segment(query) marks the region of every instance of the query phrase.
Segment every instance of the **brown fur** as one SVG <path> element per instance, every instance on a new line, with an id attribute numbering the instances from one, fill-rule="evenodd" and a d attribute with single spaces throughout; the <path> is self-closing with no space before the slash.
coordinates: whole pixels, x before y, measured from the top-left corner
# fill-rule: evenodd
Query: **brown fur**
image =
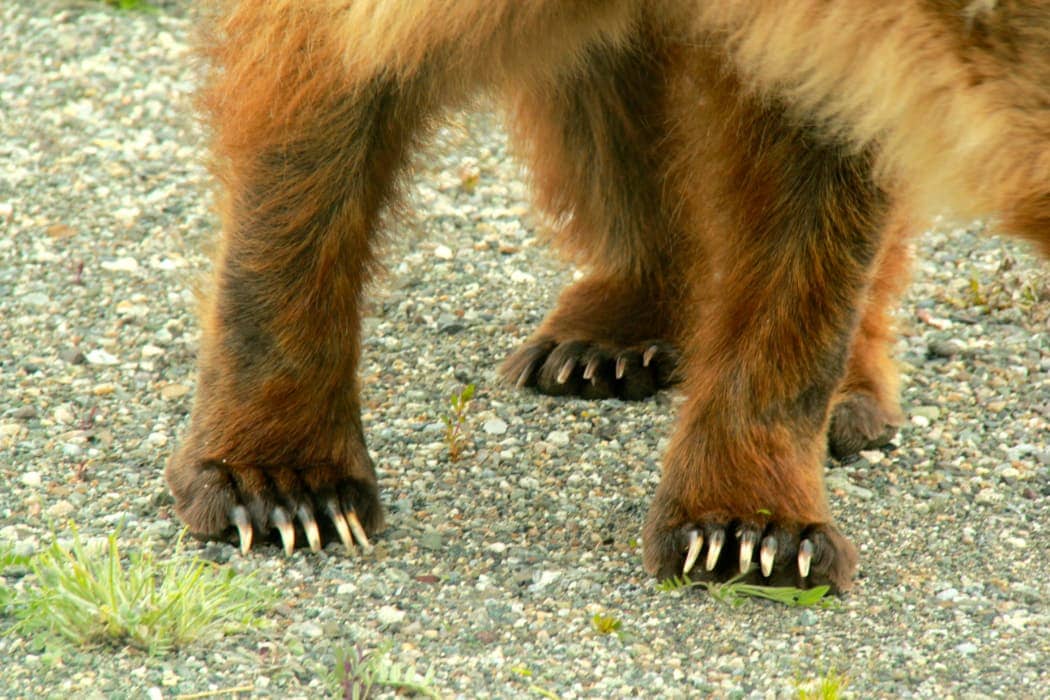
<path id="1" fill-rule="evenodd" d="M 534 175 L 539 203 L 561 224 L 555 242 L 591 272 L 567 290 L 534 338 L 503 365 L 510 379 L 552 393 L 638 398 L 680 379 L 686 399 L 645 528 L 645 566 L 660 577 L 680 572 L 689 533 L 725 531 L 730 552 L 740 532 L 757 532 L 779 543 L 772 581 L 848 588 L 857 554 L 831 522 L 820 473 L 828 441 L 837 454 L 876 444 L 899 419 L 887 312 L 907 276 L 906 234 L 931 210 L 999 214 L 1005 226 L 1050 251 L 1050 7 L 1035 0 L 988 2 L 843 0 L 607 1 L 428 0 L 424 2 L 247 0 L 230 4 L 214 20 L 205 46 L 213 71 L 201 101 L 214 130 L 215 168 L 226 194 L 214 297 L 204 314 L 199 390 L 188 433 L 165 471 L 179 514 L 198 535 L 223 536 L 236 505 L 246 506 L 258 531 L 271 530 L 277 506 L 309 519 L 333 498 L 374 532 L 383 525 L 374 472 L 361 429 L 357 380 L 362 290 L 373 272 L 379 216 L 392 205 L 407 153 L 437 115 L 482 89 L 508 94 L 517 139 Z M 815 546 L 811 574 L 803 580 L 793 562 L 803 539 Z M 723 556 L 708 577 L 730 576 L 736 556 Z"/>

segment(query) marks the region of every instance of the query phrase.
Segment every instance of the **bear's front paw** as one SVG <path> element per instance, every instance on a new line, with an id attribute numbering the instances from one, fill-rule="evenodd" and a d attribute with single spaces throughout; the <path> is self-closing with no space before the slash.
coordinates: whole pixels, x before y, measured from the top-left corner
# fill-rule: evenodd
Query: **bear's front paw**
<path id="1" fill-rule="evenodd" d="M 237 539 L 243 553 L 249 552 L 256 537 L 277 537 L 288 555 L 293 552 L 297 541 L 305 541 L 314 552 L 335 535 L 350 551 L 355 544 L 365 550 L 372 548 L 367 535 L 381 531 L 384 519 L 372 463 L 362 446 L 361 464 L 343 465 L 326 463 L 279 465 L 233 463 L 220 459 L 201 459 L 190 446 L 185 446 L 171 458 L 164 474 L 175 498 L 176 512 L 193 535 L 205 539 Z"/>
<path id="2" fill-rule="evenodd" d="M 678 507 L 660 508 L 655 502 L 650 511 L 644 534 L 645 567 L 660 580 L 685 575 L 696 581 L 724 581 L 740 576 L 742 581 L 765 585 L 805 588 L 828 585 L 833 593 L 845 592 L 850 588 L 858 556 L 853 545 L 831 523 L 807 523 L 779 520 L 773 515 L 754 514 L 733 516 L 716 510 L 694 514 L 683 522 Z"/>

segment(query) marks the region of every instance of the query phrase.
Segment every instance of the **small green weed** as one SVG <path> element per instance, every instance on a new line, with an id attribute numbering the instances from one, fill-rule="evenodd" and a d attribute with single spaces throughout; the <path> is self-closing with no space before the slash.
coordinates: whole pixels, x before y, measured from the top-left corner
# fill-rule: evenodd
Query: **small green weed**
<path id="1" fill-rule="evenodd" d="M 16 555 L 12 547 L 6 546 L 0 546 L 0 616 L 8 614 L 9 607 L 15 599 L 15 591 L 6 585 L 3 577 L 8 569 L 13 568 L 27 568 L 30 562 L 30 558 L 26 556 Z"/>
<path id="2" fill-rule="evenodd" d="M 386 688 L 407 692 L 438 700 L 441 696 L 433 686 L 433 673 L 431 669 L 422 675 L 418 674 L 415 665 L 402 665 L 388 659 L 393 644 L 389 642 L 370 652 L 366 653 L 358 646 L 338 652 L 333 680 L 336 687 L 335 697 L 341 700 L 368 700 L 374 688 Z"/>
<path id="3" fill-rule="evenodd" d="M 827 672 L 823 678 L 812 680 L 807 682 L 803 681 L 796 682 L 796 687 L 798 700 L 839 700 L 843 691 L 848 684 L 848 677 L 832 669 Z"/>
<path id="4" fill-rule="evenodd" d="M 592 618 L 592 624 L 598 633 L 604 635 L 616 634 L 618 636 L 622 635 L 622 621 L 613 616 L 596 613 Z"/>
<path id="5" fill-rule="evenodd" d="M 970 303 L 975 306 L 986 306 L 988 303 L 988 297 L 983 293 L 980 280 L 976 273 L 972 273 L 969 280 L 969 289 Z"/>
<path id="6" fill-rule="evenodd" d="M 115 533 L 108 536 L 105 547 L 88 549 L 75 527 L 71 526 L 73 537 L 69 550 L 56 542 L 28 562 L 36 580 L 11 604 L 18 621 L 12 629 L 12 634 L 53 636 L 78 645 L 130 645 L 158 655 L 198 639 L 242 630 L 259 624 L 258 613 L 273 597 L 251 577 L 196 559 L 181 558 L 181 541 L 168 561 L 158 561 L 149 550 L 121 554 Z"/>
<path id="7" fill-rule="evenodd" d="M 831 588 L 827 585 L 806 589 L 791 587 L 775 587 L 741 583 L 742 574 L 723 583 L 715 582 L 693 581 L 687 576 L 668 578 L 656 584 L 659 591 L 670 592 L 692 587 L 701 587 L 707 590 L 714 599 L 735 607 L 741 605 L 750 598 L 762 598 L 793 607 L 810 607 L 833 608 L 838 606 L 838 601 L 826 596 Z"/>
<path id="8" fill-rule="evenodd" d="M 465 435 L 466 416 L 469 404 L 475 394 L 475 384 L 468 384 L 460 393 L 455 393 L 450 397 L 448 410 L 441 418 L 446 427 L 445 440 L 448 447 L 450 461 L 457 461 L 461 455 L 466 442 Z"/>
<path id="9" fill-rule="evenodd" d="M 123 11 L 133 11 L 156 12 L 157 8 L 142 0 L 102 0 L 103 4 L 117 9 Z"/>

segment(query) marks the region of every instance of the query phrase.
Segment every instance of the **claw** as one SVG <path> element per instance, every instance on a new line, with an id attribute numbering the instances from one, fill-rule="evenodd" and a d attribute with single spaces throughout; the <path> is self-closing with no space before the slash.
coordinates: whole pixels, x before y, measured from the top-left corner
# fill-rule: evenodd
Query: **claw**
<path id="1" fill-rule="evenodd" d="M 271 518 L 274 524 L 278 529 L 285 553 L 289 556 L 293 555 L 295 544 L 295 529 L 289 514 L 281 507 L 279 506 L 274 508 Z"/>
<path id="2" fill-rule="evenodd" d="M 740 540 L 739 563 L 739 569 L 741 573 L 745 573 L 750 570 L 752 561 L 754 548 L 758 541 L 759 537 L 758 533 L 751 530 L 747 530 L 738 534 Z"/>
<path id="3" fill-rule="evenodd" d="M 643 367 L 647 367 L 651 364 L 652 359 L 658 351 L 658 346 L 654 344 L 648 347 L 645 351 L 642 358 L 642 363 Z"/>
<path id="4" fill-rule="evenodd" d="M 708 552 L 706 558 L 705 567 L 707 571 L 712 571 L 716 566 L 725 538 L 725 532 L 720 527 L 710 535 Z"/>
<path id="5" fill-rule="evenodd" d="M 367 537 L 364 529 L 354 511 L 351 510 L 346 516 L 350 529 L 358 543 L 365 551 L 370 550 L 372 546 Z"/>
<path id="6" fill-rule="evenodd" d="M 522 370 L 519 374 L 515 382 L 515 386 L 518 390 L 524 388 L 530 378 L 535 362 L 529 362 Z"/>
<path id="7" fill-rule="evenodd" d="M 564 384 L 569 379 L 576 364 L 575 358 L 568 358 L 562 366 L 558 373 L 556 380 L 558 384 Z"/>
<path id="8" fill-rule="evenodd" d="M 600 364 L 599 358 L 594 358 L 589 360 L 584 369 L 582 376 L 584 380 L 593 380 L 595 374 Z"/>
<path id="9" fill-rule="evenodd" d="M 230 515 L 232 521 L 238 531 L 241 553 L 246 555 L 250 550 L 252 546 L 253 532 L 252 525 L 245 507 L 238 505 L 233 508 Z"/>
<path id="10" fill-rule="evenodd" d="M 689 531 L 689 545 L 683 569 L 683 576 L 688 574 L 692 569 L 697 559 L 703 543 L 703 539 L 696 530 Z"/>
<path id="11" fill-rule="evenodd" d="M 335 525 L 340 538 L 348 552 L 353 550 L 354 544 L 348 523 L 337 503 L 336 499 L 330 499 L 326 506 L 327 513 Z"/>
<path id="12" fill-rule="evenodd" d="M 304 504 L 298 509 L 298 517 L 303 526 L 311 551 L 316 552 L 321 551 L 321 539 L 319 530 L 311 508 Z"/>
<path id="13" fill-rule="evenodd" d="M 814 552 L 814 544 L 808 539 L 803 539 L 800 545 L 797 559 L 800 576 L 804 578 L 808 577 L 811 563 Z"/>
<path id="14" fill-rule="evenodd" d="M 764 577 L 769 577 L 772 571 L 774 561 L 777 549 L 777 541 L 775 537 L 771 536 L 767 536 L 762 542 L 760 553 L 761 572 Z"/>
<path id="15" fill-rule="evenodd" d="M 626 368 L 627 364 L 627 358 L 624 356 L 619 356 L 616 361 L 615 371 L 615 375 L 616 379 L 622 379 L 625 373 Z"/>

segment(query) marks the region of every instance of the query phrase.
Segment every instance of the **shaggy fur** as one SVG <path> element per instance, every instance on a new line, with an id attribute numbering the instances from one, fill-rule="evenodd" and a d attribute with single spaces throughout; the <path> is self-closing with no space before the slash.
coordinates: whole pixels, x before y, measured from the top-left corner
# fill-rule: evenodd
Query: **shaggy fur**
<path id="1" fill-rule="evenodd" d="M 899 419 L 888 316 L 907 275 L 907 236 L 932 211 L 999 215 L 1004 227 L 1050 251 L 1050 5 L 1036 0 L 966 2 L 947 0 L 690 0 L 543 0 L 521 3 L 504 0 L 241 0 L 221 9 L 204 44 L 212 74 L 200 100 L 213 129 L 214 168 L 226 194 L 213 297 L 204 313 L 199 388 L 189 430 L 165 471 L 180 516 L 199 536 L 225 537 L 243 506 L 256 532 L 268 532 L 291 512 L 308 531 L 323 509 L 356 515 L 371 534 L 383 526 L 375 475 L 362 432 L 357 381 L 362 290 L 374 271 L 379 220 L 395 199 L 407 154 L 441 113 L 484 89 L 506 94 L 516 141 L 533 174 L 538 203 L 561 225 L 554 241 L 591 272 L 568 289 L 535 336 L 503 363 L 508 380 L 549 393 L 638 398 L 678 381 L 686 398 L 644 530 L 645 568 L 661 577 L 681 572 L 689 541 L 702 536 L 711 561 L 696 577 L 725 578 L 736 572 L 739 545 L 753 534 L 775 550 L 767 582 L 849 588 L 857 553 L 831 521 L 820 471 L 828 445 L 839 456 L 882 442 Z M 800 548 L 813 552 L 807 576 L 795 565 Z"/>

